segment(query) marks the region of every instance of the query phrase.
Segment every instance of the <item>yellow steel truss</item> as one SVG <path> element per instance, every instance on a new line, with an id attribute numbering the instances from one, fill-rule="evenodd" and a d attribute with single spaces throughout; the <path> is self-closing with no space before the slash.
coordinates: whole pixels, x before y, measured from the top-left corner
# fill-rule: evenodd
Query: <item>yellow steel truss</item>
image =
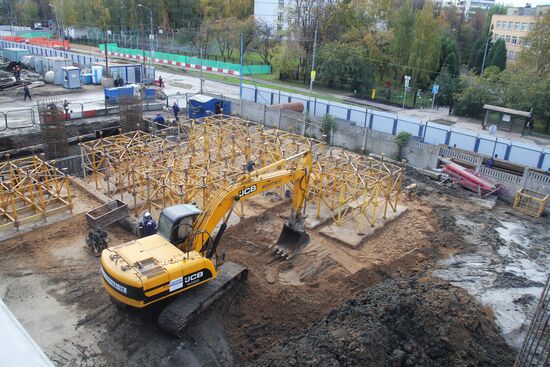
<path id="1" fill-rule="evenodd" d="M 337 148 L 327 147 L 323 142 L 275 129 L 264 129 L 261 125 L 235 117 L 216 116 L 195 120 L 182 121 L 177 128 L 177 139 L 173 141 L 141 132 L 133 132 L 80 144 L 83 164 L 87 182 L 111 197 L 118 197 L 129 204 L 137 216 L 145 210 L 158 209 L 179 203 L 195 202 L 202 208 L 215 191 L 233 182 L 246 168 L 247 162 L 252 161 L 259 168 L 310 148 L 314 154 L 314 163 L 311 175 L 309 206 L 315 205 L 315 215 L 318 219 L 328 212 L 337 225 L 352 217 L 358 217 L 360 225 L 364 224 L 374 225 L 378 217 L 385 218 L 388 210 L 396 211 L 403 178 L 402 166 L 364 156 Z M 283 195 L 285 188 L 274 189 Z"/>
<path id="2" fill-rule="evenodd" d="M 18 228 L 23 224 L 45 219 L 53 214 L 72 209 L 72 203 L 68 177 L 57 169 L 54 162 L 46 162 L 34 155 L 30 157 L 0 162 L 0 230 L 14 227 Z"/>

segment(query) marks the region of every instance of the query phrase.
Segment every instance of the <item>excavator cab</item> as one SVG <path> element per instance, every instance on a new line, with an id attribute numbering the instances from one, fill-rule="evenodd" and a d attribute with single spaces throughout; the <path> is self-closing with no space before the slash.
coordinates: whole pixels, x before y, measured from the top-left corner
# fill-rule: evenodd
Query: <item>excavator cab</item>
<path id="1" fill-rule="evenodd" d="M 202 212 L 195 205 L 189 204 L 181 204 L 166 208 L 161 212 L 158 225 L 158 233 L 164 237 L 174 245 L 177 246 L 184 243 L 192 243 L 192 241 L 188 241 L 189 236 L 193 234 L 193 226 L 196 219 Z M 185 252 L 191 251 L 189 249 L 181 249 Z"/>

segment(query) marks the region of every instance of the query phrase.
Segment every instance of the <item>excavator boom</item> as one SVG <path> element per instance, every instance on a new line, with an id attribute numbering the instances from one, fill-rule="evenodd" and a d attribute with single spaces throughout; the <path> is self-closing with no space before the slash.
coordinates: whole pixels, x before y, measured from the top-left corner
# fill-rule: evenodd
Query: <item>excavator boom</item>
<path id="1" fill-rule="evenodd" d="M 217 268 L 212 260 L 231 214 L 237 202 L 286 184 L 293 183 L 291 216 L 285 224 L 278 242 L 278 251 L 288 258 L 295 251 L 303 247 L 309 238 L 304 230 L 302 212 L 309 188 L 309 178 L 312 162 L 312 151 L 305 151 L 252 172 L 242 175 L 231 185 L 216 192 L 201 210 L 190 204 L 181 204 L 164 209 L 159 220 L 159 233 L 154 235 L 104 250 L 101 257 L 103 284 L 111 296 L 117 301 L 140 309 L 156 301 L 184 293 L 162 311 L 159 318 L 160 326 L 174 335 L 181 336 L 186 324 L 246 274 L 246 269 L 235 263 L 227 262 Z M 210 236 L 222 221 L 215 238 Z"/>

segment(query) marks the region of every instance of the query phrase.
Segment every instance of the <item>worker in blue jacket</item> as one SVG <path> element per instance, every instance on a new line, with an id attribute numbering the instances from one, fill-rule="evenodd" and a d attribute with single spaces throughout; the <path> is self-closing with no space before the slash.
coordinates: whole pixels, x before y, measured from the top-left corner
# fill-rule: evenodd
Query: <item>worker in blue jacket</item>
<path id="1" fill-rule="evenodd" d="M 149 212 L 145 212 L 143 218 L 140 220 L 139 225 L 139 232 L 141 237 L 146 237 L 151 235 L 156 234 L 158 226 L 157 224 L 152 217 L 152 216 Z"/>
<path id="2" fill-rule="evenodd" d="M 176 121 L 179 121 L 178 115 L 180 111 L 180 107 L 178 106 L 177 102 L 174 102 L 172 108 Z"/>
<path id="3" fill-rule="evenodd" d="M 157 124 L 156 126 L 158 130 L 161 130 L 167 127 L 165 121 L 164 117 L 159 113 L 157 113 L 157 114 L 153 121 Z"/>

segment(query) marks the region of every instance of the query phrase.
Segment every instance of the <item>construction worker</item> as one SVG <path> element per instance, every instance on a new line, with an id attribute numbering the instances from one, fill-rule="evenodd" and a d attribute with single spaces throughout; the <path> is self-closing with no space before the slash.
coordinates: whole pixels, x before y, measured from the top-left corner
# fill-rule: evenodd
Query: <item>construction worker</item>
<path id="1" fill-rule="evenodd" d="M 19 66 L 15 66 L 14 75 L 16 79 L 17 82 L 19 82 L 21 78 L 21 70 Z"/>
<path id="2" fill-rule="evenodd" d="M 161 130 L 167 127 L 165 123 L 165 120 L 161 113 L 157 113 L 157 114 L 153 121 L 157 124 L 156 127 L 159 130 Z"/>
<path id="3" fill-rule="evenodd" d="M 139 233 L 141 237 L 146 237 L 155 234 L 157 231 L 158 226 L 157 224 L 152 217 L 152 216 L 149 211 L 145 212 L 143 218 L 140 220 L 139 225 Z"/>
<path id="4" fill-rule="evenodd" d="M 25 84 L 23 88 L 24 92 L 24 99 L 26 102 L 27 98 L 32 101 L 31 94 L 30 96 L 30 91 L 27 84 Z"/>
<path id="5" fill-rule="evenodd" d="M 172 108 L 176 121 L 179 121 L 179 119 L 178 115 L 180 111 L 180 107 L 178 106 L 177 102 L 174 102 Z"/>
<path id="6" fill-rule="evenodd" d="M 63 103 L 63 107 L 65 114 L 65 119 L 69 119 L 69 102 L 66 100 L 65 99 Z"/>

